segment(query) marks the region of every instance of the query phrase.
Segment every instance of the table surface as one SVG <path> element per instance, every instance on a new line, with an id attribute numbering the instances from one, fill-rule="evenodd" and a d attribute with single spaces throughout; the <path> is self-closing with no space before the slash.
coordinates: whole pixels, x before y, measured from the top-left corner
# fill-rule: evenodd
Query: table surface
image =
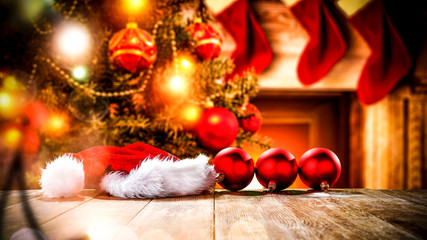
<path id="1" fill-rule="evenodd" d="M 50 239 L 188 239 L 363 239 L 427 239 L 427 190 L 380 190 L 358 189 L 334 189 L 327 192 L 319 192 L 307 190 L 288 190 L 270 194 L 264 190 L 233 192 L 219 190 L 197 196 L 157 199 L 122 199 L 113 197 L 91 190 L 85 190 L 80 197 L 65 199 L 50 199 L 43 197 L 40 190 L 25 191 L 27 200 L 23 201 L 21 196 L 25 192 L 17 191 L 3 192 L 1 197 L 3 205 L 1 206 L 1 239 L 7 239 L 12 235 L 18 239 L 31 239 L 34 235 L 32 229 L 39 227 L 43 235 Z M 32 214 L 24 215 L 30 211 L 24 209 L 30 205 Z M 36 220 L 31 223 L 31 216 Z"/>

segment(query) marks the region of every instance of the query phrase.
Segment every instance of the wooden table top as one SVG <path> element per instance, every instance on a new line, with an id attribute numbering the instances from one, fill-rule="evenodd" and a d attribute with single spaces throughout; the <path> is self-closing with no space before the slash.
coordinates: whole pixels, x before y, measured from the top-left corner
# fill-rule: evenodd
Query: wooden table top
<path id="1" fill-rule="evenodd" d="M 36 219 L 33 227 L 39 226 L 43 234 L 49 239 L 124 239 L 128 240 L 139 239 L 264 239 L 427 239 L 427 190 L 380 190 L 358 189 L 335 189 L 328 192 L 317 192 L 305 190 L 287 190 L 279 193 L 269 194 L 265 190 L 233 192 L 221 190 L 197 196 L 157 199 L 121 199 L 97 193 L 93 190 L 85 190 L 80 197 L 69 199 L 45 199 L 39 190 L 25 191 L 29 204 L 24 204 L 20 197 L 21 191 L 11 191 L 7 196 L 8 201 L 4 205 L 6 193 L 2 193 L 1 220 L 1 239 L 7 239 L 13 234 L 21 239 L 28 239 L 33 236 L 25 214 L 24 207 L 30 205 Z"/>

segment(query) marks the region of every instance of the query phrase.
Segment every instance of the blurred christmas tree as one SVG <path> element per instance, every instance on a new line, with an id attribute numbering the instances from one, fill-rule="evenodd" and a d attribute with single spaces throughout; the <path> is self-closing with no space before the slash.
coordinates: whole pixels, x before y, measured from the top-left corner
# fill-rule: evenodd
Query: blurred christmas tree
<path id="1" fill-rule="evenodd" d="M 261 118 L 257 109 L 248 102 L 257 94 L 257 78 L 251 70 L 235 76 L 231 75 L 234 65 L 230 59 L 218 57 L 221 50 L 222 40 L 220 35 L 211 25 L 212 18 L 201 2 L 169 0 L 157 1 L 130 0 L 124 1 L 56 1 L 36 1 L 26 7 L 24 16 L 31 18 L 31 26 L 26 34 L 27 44 L 21 50 L 25 58 L 18 62 L 21 72 L 15 71 L 13 66 L 2 73 L 3 95 L 12 96 L 10 88 L 22 88 L 27 98 L 36 100 L 20 108 L 23 116 L 17 118 L 35 128 L 40 135 L 39 144 L 50 154 L 64 152 L 75 152 L 94 145 L 110 145 L 121 146 L 136 142 L 144 142 L 160 148 L 180 157 L 194 156 L 202 152 L 210 154 L 232 145 L 240 146 L 246 142 L 264 147 L 269 147 L 255 132 L 259 129 Z M 8 120 L 16 117 L 4 98 L 1 95 L 3 112 L 11 113 Z M 3 128 L 6 132 L 12 130 L 9 126 Z"/>

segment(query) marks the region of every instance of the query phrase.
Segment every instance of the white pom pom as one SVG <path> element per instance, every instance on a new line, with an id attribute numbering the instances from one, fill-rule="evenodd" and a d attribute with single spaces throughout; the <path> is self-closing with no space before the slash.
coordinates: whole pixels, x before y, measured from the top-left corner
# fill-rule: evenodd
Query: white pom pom
<path id="1" fill-rule="evenodd" d="M 44 195 L 51 198 L 64 197 L 68 197 L 77 196 L 84 187 L 84 179 L 85 179 L 83 166 L 82 162 L 68 154 L 66 154 L 59 157 L 52 162 L 47 164 L 46 169 L 42 169 L 42 174 L 40 182 Z"/>
<path id="2" fill-rule="evenodd" d="M 147 198 L 166 197 L 192 195 L 199 194 L 215 185 L 215 178 L 216 174 L 213 167 L 208 164 L 209 157 L 201 154 L 195 159 L 186 159 L 174 162 L 170 159 L 160 159 L 156 157 L 152 159 L 146 159 L 140 163 L 138 167 L 134 169 L 128 174 L 121 172 L 114 172 L 109 174 L 104 177 L 101 183 L 102 188 L 112 195 L 117 197 L 128 198 Z"/>

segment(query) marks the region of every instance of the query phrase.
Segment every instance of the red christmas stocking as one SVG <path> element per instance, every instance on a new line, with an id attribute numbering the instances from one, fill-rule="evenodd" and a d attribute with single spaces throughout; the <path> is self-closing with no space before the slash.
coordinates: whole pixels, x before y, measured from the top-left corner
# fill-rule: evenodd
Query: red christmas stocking
<path id="1" fill-rule="evenodd" d="M 306 30 L 311 37 L 301 56 L 299 62 L 297 69 L 297 73 L 300 81 L 305 85 L 309 85 L 316 82 L 326 75 L 330 70 L 345 54 L 347 49 L 345 28 L 340 25 L 344 16 L 338 12 L 335 3 L 331 0 L 301 0 L 293 5 L 289 6 L 292 13 Z"/>
<path id="2" fill-rule="evenodd" d="M 408 72 L 411 66 L 411 61 L 410 56 L 405 46 L 403 41 L 399 35 L 385 9 L 383 0 L 373 0 L 366 4 L 353 15 L 349 17 L 349 21 L 362 36 L 369 46 L 371 50 L 371 54 L 366 63 L 362 71 L 358 85 L 357 93 L 359 100 L 365 104 L 372 104 L 377 102 L 384 98 L 394 87 Z"/>
<path id="3" fill-rule="evenodd" d="M 253 14 L 247 0 L 226 0 L 222 1 L 214 0 L 205 0 L 206 4 L 208 7 L 214 14 L 216 18 L 232 36 L 236 44 L 236 48 L 232 55 L 235 64 L 235 68 L 233 72 L 230 76 L 239 75 L 245 71 L 254 68 L 257 74 L 258 73 L 262 72 L 271 62 L 273 58 L 273 53 L 266 37 L 264 33 Z"/>

